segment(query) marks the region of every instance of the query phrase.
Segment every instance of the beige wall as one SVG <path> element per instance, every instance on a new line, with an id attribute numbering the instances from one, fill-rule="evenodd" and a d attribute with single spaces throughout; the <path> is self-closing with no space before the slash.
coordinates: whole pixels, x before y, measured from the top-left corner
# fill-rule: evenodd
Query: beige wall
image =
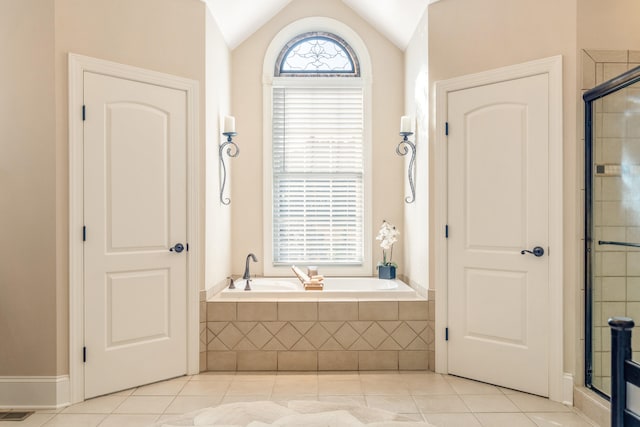
<path id="1" fill-rule="evenodd" d="M 56 185 L 58 248 L 58 307 L 60 315 L 59 324 L 64 325 L 58 335 L 59 373 L 66 373 L 68 369 L 66 354 L 68 343 L 67 323 L 68 303 L 67 239 L 68 231 L 68 113 L 68 82 L 68 52 L 80 54 L 193 79 L 200 82 L 200 140 L 202 153 L 205 130 L 205 83 L 205 4 L 197 0 L 109 0 L 55 0 L 55 22 L 56 129 L 57 180 Z M 200 199 L 204 200 L 204 182 L 202 178 Z M 204 246 L 203 241 L 196 253 L 202 255 Z M 200 169 L 204 171 L 204 157 L 200 158 Z M 202 202 L 200 216 L 203 217 L 205 206 Z"/>
<path id="2" fill-rule="evenodd" d="M 435 81 L 561 54 L 563 58 L 564 177 L 563 181 L 564 199 L 564 342 L 564 372 L 575 373 L 575 355 L 578 326 L 575 315 L 579 309 L 580 245 L 581 229 L 576 220 L 582 209 L 578 167 L 581 163 L 576 142 L 576 112 L 577 0 L 558 1 L 554 0 L 485 0 L 481 2 L 470 0 L 445 0 L 432 4 L 429 8 L 429 77 L 431 90 Z M 435 166 L 432 160 L 432 179 Z M 431 96 L 432 102 L 435 95 L 432 89 Z M 430 254 L 433 261 L 433 246 Z M 433 234 L 433 221 L 430 229 Z M 430 134 L 433 138 L 433 127 Z"/>
<path id="3" fill-rule="evenodd" d="M 4 244 L 0 250 L 2 266 L 0 280 L 0 375 L 35 376 L 60 375 L 68 373 L 68 175 L 67 54 L 72 52 L 191 78 L 200 81 L 201 106 L 205 97 L 205 5 L 197 0 L 140 0 L 133 2 L 122 0 L 58 0 L 47 2 L 36 0 L 2 0 L 0 23 L 2 66 L 0 70 L 3 139 L 0 171 L 6 196 L 0 199 L 0 213 L 4 226 L 0 228 Z M 204 135 L 205 111 L 202 107 L 200 118 L 200 135 Z M 201 198 L 205 194 L 203 179 Z M 204 171 L 204 156 L 201 167 Z"/>
<path id="4" fill-rule="evenodd" d="M 0 319 L 0 376 L 55 375 L 57 363 L 56 350 L 56 266 L 55 132 L 54 97 L 54 4 L 37 0 L 0 0 L 0 128 L 0 222 Z"/>
<path id="5" fill-rule="evenodd" d="M 409 231 L 405 234 L 404 245 L 405 251 L 403 270 L 409 283 L 416 288 L 425 291 L 429 286 L 429 153 L 430 149 L 429 130 L 430 117 L 429 102 L 429 82 L 428 67 L 429 63 L 428 40 L 428 9 L 424 14 L 405 52 L 405 114 L 411 116 L 415 119 L 415 135 L 411 138 L 416 144 L 415 182 L 416 194 L 416 201 L 411 204 L 405 204 L 404 211 L 404 224 L 403 229 Z M 408 180 L 405 178 L 405 193 L 410 194 Z M 408 166 L 409 158 L 404 164 Z"/>
<path id="6" fill-rule="evenodd" d="M 373 202 L 371 238 L 374 264 L 381 258 L 381 251 L 374 239 L 381 222 L 386 219 L 401 227 L 403 220 L 402 166 L 404 161 L 394 154 L 395 146 L 399 140 L 399 118 L 403 113 L 404 71 L 404 61 L 402 52 L 340 0 L 295 0 L 232 52 L 232 108 L 236 119 L 241 155 L 234 161 L 232 191 L 232 271 L 236 274 L 243 272 L 245 256 L 250 252 L 254 252 L 261 262 L 251 271 L 262 275 L 263 267 L 263 151 L 262 147 L 263 135 L 262 72 L 265 53 L 270 42 L 281 29 L 292 22 L 305 17 L 324 16 L 338 20 L 350 27 L 364 40 L 372 60 L 373 76 Z M 402 245 L 396 245 L 393 259 L 402 265 Z M 409 232 L 401 228 L 401 239 Z"/>
<path id="7" fill-rule="evenodd" d="M 221 34 L 214 18 L 207 8 L 206 19 L 206 134 L 206 179 L 205 260 L 205 271 L 204 286 L 209 289 L 221 281 L 230 274 L 231 216 L 231 207 L 221 204 L 219 200 L 220 180 L 220 167 L 218 147 L 223 137 L 221 133 L 221 118 L 230 114 L 231 64 L 230 52 Z M 227 182 L 226 197 L 230 194 L 229 182 Z M 227 166 L 236 160 L 226 161 Z"/>
<path id="8" fill-rule="evenodd" d="M 613 50 L 640 49 L 640 29 L 638 25 L 638 18 L 640 14 L 640 2 L 633 0 L 618 0 L 614 1 L 600 0 L 578 0 L 578 47 L 582 49 L 594 49 Z"/>

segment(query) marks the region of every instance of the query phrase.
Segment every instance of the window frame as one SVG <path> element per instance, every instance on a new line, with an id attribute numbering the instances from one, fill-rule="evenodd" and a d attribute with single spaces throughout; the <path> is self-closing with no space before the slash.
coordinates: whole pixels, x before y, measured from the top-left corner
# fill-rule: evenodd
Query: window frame
<path id="1" fill-rule="evenodd" d="M 370 60 L 364 44 L 354 31 L 338 21 L 327 18 L 308 18 L 295 22 L 284 29 L 273 39 L 265 56 L 263 80 L 263 213 L 264 276 L 291 276 L 290 266 L 274 265 L 273 252 L 273 177 L 272 151 L 273 87 L 290 87 L 304 85 L 320 87 L 360 87 L 363 92 L 363 112 L 364 116 L 363 149 L 364 174 L 363 179 L 363 259 L 361 265 L 322 265 L 320 274 L 335 276 L 374 276 L 372 260 L 372 178 L 371 85 Z M 274 65 L 285 46 L 297 36 L 317 31 L 324 31 L 332 33 L 344 40 L 345 44 L 353 49 L 360 65 L 360 77 L 348 76 L 336 77 L 335 75 L 275 76 Z"/>
<path id="2" fill-rule="evenodd" d="M 343 39 L 335 34 L 323 31 L 311 31 L 300 34 L 289 41 L 282 49 L 274 65 L 275 67 L 274 74 L 275 78 L 282 77 L 352 77 L 360 78 L 360 67 L 358 57 L 351 46 Z M 352 65 L 353 71 L 343 72 L 345 71 L 302 71 L 296 72 L 282 71 L 282 66 L 285 59 L 291 50 L 308 39 L 315 39 L 313 38 L 323 39 L 335 43 L 343 49 Z"/>

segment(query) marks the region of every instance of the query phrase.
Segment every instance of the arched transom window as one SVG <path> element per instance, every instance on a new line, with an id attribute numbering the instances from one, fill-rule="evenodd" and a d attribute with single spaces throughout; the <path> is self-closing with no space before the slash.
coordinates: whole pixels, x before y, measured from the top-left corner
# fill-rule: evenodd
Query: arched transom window
<path id="1" fill-rule="evenodd" d="M 359 64 L 356 56 L 351 47 L 342 39 L 334 34 L 326 32 L 309 32 L 300 35 L 289 42 L 282 50 L 276 63 L 275 76 L 326 76 L 330 75 L 351 76 L 360 76 Z"/>
<path id="2" fill-rule="evenodd" d="M 276 61 L 272 90 L 271 133 L 271 146 L 272 220 L 271 235 L 265 237 L 271 244 L 272 266 L 311 265 L 323 266 L 325 272 L 337 267 L 344 272 L 362 272 L 367 270 L 365 243 L 366 169 L 364 91 L 357 57 L 353 49 L 342 39 L 334 34 L 323 32 L 307 32 L 291 39 L 282 49 Z"/>

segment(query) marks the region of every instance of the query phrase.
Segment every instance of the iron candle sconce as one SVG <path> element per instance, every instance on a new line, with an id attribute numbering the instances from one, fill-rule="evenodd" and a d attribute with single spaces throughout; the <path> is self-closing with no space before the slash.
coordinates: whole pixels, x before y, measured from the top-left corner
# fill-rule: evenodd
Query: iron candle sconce
<path id="1" fill-rule="evenodd" d="M 401 119 L 401 130 L 400 134 L 403 138 L 403 140 L 399 142 L 396 148 L 396 153 L 400 156 L 406 156 L 411 150 L 411 157 L 408 168 L 408 178 L 411 192 L 411 196 L 405 198 L 405 203 L 413 203 L 415 200 L 415 185 L 414 178 L 415 174 L 414 169 L 416 153 L 416 145 L 407 138 L 414 134 L 411 131 L 411 119 L 407 116 L 403 116 Z"/>
<path id="2" fill-rule="evenodd" d="M 224 130 L 222 134 L 226 137 L 226 141 L 220 144 L 219 149 L 219 157 L 222 170 L 222 182 L 220 190 L 220 202 L 224 205 L 229 205 L 231 201 L 228 197 L 224 198 L 224 192 L 226 184 L 227 172 L 224 157 L 224 152 L 226 147 L 226 153 L 229 158 L 236 158 L 239 154 L 239 146 L 233 141 L 233 137 L 237 135 L 235 131 L 235 118 L 227 115 L 224 120 Z"/>

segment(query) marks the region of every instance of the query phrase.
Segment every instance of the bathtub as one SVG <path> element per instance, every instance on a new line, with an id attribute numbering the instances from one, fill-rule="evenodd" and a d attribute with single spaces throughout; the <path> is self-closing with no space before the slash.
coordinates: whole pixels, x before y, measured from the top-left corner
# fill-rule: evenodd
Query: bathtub
<path id="1" fill-rule="evenodd" d="M 293 299 L 316 300 L 342 300 L 347 299 L 370 300 L 405 300 L 420 299 L 415 290 L 400 280 L 386 280 L 373 277 L 350 277 L 346 278 L 326 277 L 324 281 L 324 289 L 320 291 L 307 291 L 297 278 L 254 278 L 251 282 L 251 291 L 244 291 L 246 281 L 241 278 L 235 280 L 236 289 L 225 289 L 217 295 L 215 299 L 226 300 L 254 300 Z"/>

